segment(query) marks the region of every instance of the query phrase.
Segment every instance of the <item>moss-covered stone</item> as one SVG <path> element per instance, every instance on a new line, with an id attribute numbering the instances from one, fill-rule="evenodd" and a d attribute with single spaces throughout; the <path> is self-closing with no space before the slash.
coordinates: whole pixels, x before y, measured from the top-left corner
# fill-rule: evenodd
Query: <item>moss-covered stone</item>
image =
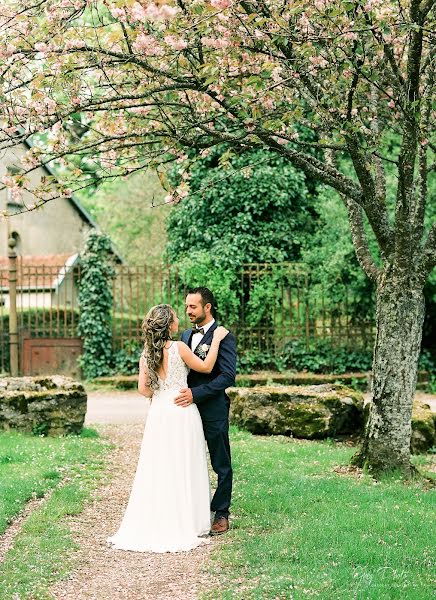
<path id="1" fill-rule="evenodd" d="M 291 435 L 298 438 L 317 439 L 338 435 L 359 433 L 363 425 L 363 398 L 362 394 L 339 384 L 324 384 L 308 386 L 260 386 L 244 388 L 236 387 L 228 390 L 231 400 L 231 422 L 254 433 L 261 434 L 272 434 Z"/>
<path id="2" fill-rule="evenodd" d="M 63 435 L 73 433 L 78 434 L 82 429 L 86 413 L 87 399 L 87 394 L 82 384 L 62 376 L 40 377 L 0 378 L 0 430 L 16 429 L 37 434 L 52 435 Z"/>

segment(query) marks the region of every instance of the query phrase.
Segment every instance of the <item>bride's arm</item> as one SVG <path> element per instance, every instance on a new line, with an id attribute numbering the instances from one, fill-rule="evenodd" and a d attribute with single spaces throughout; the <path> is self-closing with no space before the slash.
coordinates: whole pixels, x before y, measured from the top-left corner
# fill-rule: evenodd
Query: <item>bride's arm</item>
<path id="1" fill-rule="evenodd" d="M 153 394 L 153 391 L 147 384 L 149 380 L 147 367 L 146 362 L 143 356 L 141 355 L 139 362 L 138 392 L 141 394 L 149 398 L 151 398 Z"/>
<path id="2" fill-rule="evenodd" d="M 228 330 L 220 326 L 214 332 L 212 341 L 206 358 L 203 360 L 196 356 L 186 344 L 182 342 L 177 342 L 180 356 L 188 367 L 198 372 L 205 373 L 211 373 L 217 359 L 220 342 L 228 334 Z"/>

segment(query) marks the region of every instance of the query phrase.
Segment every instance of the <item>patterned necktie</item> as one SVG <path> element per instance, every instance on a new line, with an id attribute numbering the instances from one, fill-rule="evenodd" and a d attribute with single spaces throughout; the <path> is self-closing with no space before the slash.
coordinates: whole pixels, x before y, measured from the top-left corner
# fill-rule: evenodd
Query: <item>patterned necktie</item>
<path id="1" fill-rule="evenodd" d="M 197 334 L 198 333 L 202 335 L 204 335 L 204 328 L 200 327 L 196 327 L 192 329 L 193 334 Z"/>

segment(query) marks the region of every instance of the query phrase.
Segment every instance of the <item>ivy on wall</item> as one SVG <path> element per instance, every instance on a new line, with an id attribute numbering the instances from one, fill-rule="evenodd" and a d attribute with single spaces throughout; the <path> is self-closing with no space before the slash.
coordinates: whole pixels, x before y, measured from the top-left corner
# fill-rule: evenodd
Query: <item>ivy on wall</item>
<path id="1" fill-rule="evenodd" d="M 78 359 L 85 378 L 89 379 L 110 374 L 112 370 L 112 337 L 111 325 L 113 300 L 112 291 L 112 282 L 115 275 L 111 245 L 109 237 L 93 230 L 88 236 L 85 248 L 81 256 L 81 272 L 79 294 L 80 317 L 78 331 L 83 340 L 83 355 Z"/>

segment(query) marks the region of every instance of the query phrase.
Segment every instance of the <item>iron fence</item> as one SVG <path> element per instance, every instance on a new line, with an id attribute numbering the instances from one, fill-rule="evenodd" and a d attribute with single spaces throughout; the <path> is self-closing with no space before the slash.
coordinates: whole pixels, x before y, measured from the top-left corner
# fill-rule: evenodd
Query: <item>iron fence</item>
<path id="1" fill-rule="evenodd" d="M 239 353 L 258 352 L 281 353 L 287 344 L 297 340 L 307 346 L 320 340 L 351 348 L 368 348 L 372 343 L 374 335 L 374 321 L 371 315 L 364 319 L 356 317 L 359 299 L 348 285 L 337 282 L 326 290 L 324 284 L 312 280 L 310 272 L 305 265 L 291 263 L 263 264 L 243 264 L 235 277 L 233 294 L 238 303 L 227 303 L 225 295 L 218 298 L 219 310 L 218 320 L 232 329 L 236 335 Z M 50 265 L 27 266 L 17 259 L 17 307 L 20 350 L 25 337 L 70 338 L 78 336 L 77 328 L 80 314 L 78 295 L 80 283 L 80 266 Z M 112 323 L 112 342 L 114 350 L 136 351 L 141 338 L 141 321 L 151 306 L 160 303 L 170 303 L 179 315 L 181 329 L 189 326 L 184 304 L 188 283 L 176 267 L 169 265 L 160 267 L 116 265 L 116 277 L 112 281 L 113 306 Z M 0 371 L 7 372 L 9 359 L 8 344 L 8 271 L 4 269 L 0 271 Z M 208 279 L 205 272 L 205 286 Z"/>
<path id="2" fill-rule="evenodd" d="M 77 329 L 79 319 L 78 290 L 80 275 L 80 267 L 69 267 L 64 264 L 36 265 L 25 265 L 19 256 L 16 263 L 17 273 L 17 315 L 19 354 L 22 358 L 24 338 L 73 338 L 78 336 Z M 9 271 L 3 268 L 0 272 L 0 372 L 7 372 L 9 368 L 9 312 L 10 308 L 9 283 Z"/>
<path id="3" fill-rule="evenodd" d="M 372 318 L 356 318 L 356 305 L 360 300 L 347 285 L 336 283 L 333 294 L 320 283 L 311 280 L 310 273 L 304 265 L 291 263 L 261 264 L 243 264 L 235 281 L 234 293 L 238 301 L 238 307 L 235 312 L 234 303 L 227 303 L 225 297 L 218 298 L 218 320 L 230 327 L 236 333 L 239 353 L 250 351 L 280 353 L 288 342 L 299 340 L 308 346 L 320 339 L 327 340 L 333 345 L 366 348 L 372 344 L 374 333 L 374 322 Z M 141 337 L 140 325 L 144 316 L 150 307 L 159 303 L 170 303 L 177 312 L 183 329 L 189 327 L 189 321 L 185 314 L 185 297 L 189 288 L 176 267 L 166 266 L 161 268 L 121 266 L 117 270 L 117 274 L 113 282 L 113 348 L 120 348 Z M 208 278 L 206 272 L 205 285 Z"/>

